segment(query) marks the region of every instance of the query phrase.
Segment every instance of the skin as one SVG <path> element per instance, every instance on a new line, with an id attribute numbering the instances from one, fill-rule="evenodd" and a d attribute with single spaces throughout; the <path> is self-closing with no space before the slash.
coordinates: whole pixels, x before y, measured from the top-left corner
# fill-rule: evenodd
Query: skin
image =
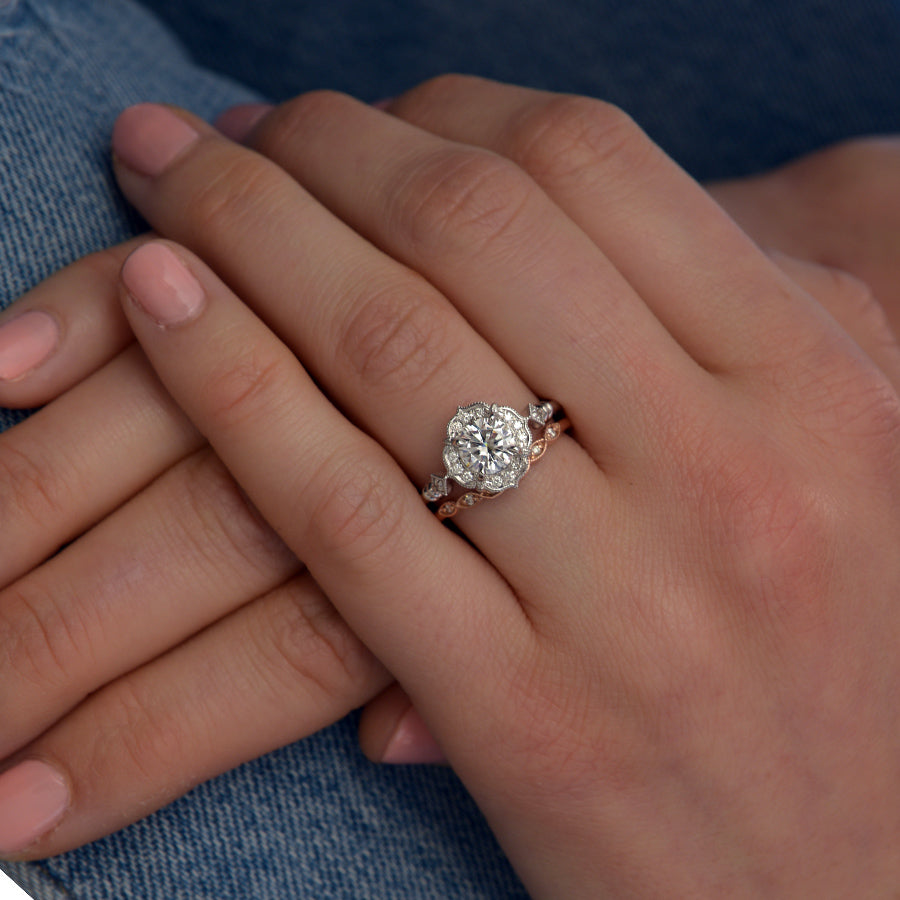
<path id="1" fill-rule="evenodd" d="M 331 95 L 308 96 L 262 128 L 268 153 L 356 233 L 349 233 L 275 173 L 206 132 L 160 170 L 145 170 L 134 137 L 150 126 L 144 110 L 120 120 L 116 138 L 122 187 L 153 224 L 177 237 L 189 203 L 214 220 L 225 204 L 243 230 L 192 243 L 251 306 L 246 306 L 195 255 L 174 245 L 143 248 L 123 269 L 129 320 L 163 382 L 356 632 L 397 677 L 482 808 L 534 896 L 844 896 L 852 890 L 878 895 L 897 883 L 898 816 L 893 805 L 900 735 L 896 709 L 898 590 L 895 446 L 900 404 L 884 372 L 617 111 L 497 88 L 490 122 L 447 119 L 457 141 L 491 143 L 508 135 L 526 172 Z M 431 467 L 425 434 L 473 375 L 507 397 L 560 396 L 575 427 L 519 493 L 461 520 L 468 544 L 438 524 L 411 488 Z M 286 286 L 272 264 L 287 254 L 301 272 L 318 239 L 335 247 L 334 268 L 302 283 L 302 300 L 285 316 L 273 305 Z M 164 254 L 189 268 L 203 297 L 188 313 L 160 314 Z M 238 170 L 246 189 L 224 193 L 212 173 Z M 365 272 L 369 296 L 345 303 L 358 272 Z M 540 525 L 553 505 L 566 511 L 549 529 Z M 258 196 L 283 198 L 258 215 Z M 388 323 L 390 342 L 366 343 Z"/>
<path id="2" fill-rule="evenodd" d="M 163 375 L 168 387 L 202 425 L 199 432 L 156 391 L 153 408 L 163 411 L 150 417 L 152 428 L 137 432 L 132 450 L 149 446 L 146 437 L 150 437 L 149 445 L 166 444 L 174 433 L 183 436 L 171 458 L 147 460 L 130 487 L 112 486 L 106 499 L 76 513 L 64 502 L 41 508 L 37 504 L 46 500 L 31 499 L 31 506 L 15 498 L 10 508 L 21 509 L 22 546 L 29 546 L 29 521 L 34 536 L 49 514 L 59 523 L 56 535 L 44 538 L 43 550 L 35 553 L 34 562 L 22 565 L 23 572 L 69 535 L 84 531 L 85 524 L 101 519 L 117 505 L 115 494 L 130 496 L 135 484 L 148 487 L 115 515 L 128 515 L 106 529 L 106 543 L 96 537 L 100 526 L 55 559 L 66 560 L 66 570 L 87 581 L 92 566 L 106 562 L 112 568 L 116 535 L 127 533 L 140 536 L 138 546 L 147 547 L 146 571 L 151 574 L 144 586 L 148 597 L 171 592 L 168 572 L 174 545 L 187 547 L 186 559 L 199 557 L 212 559 L 207 571 L 199 573 L 197 582 L 178 585 L 177 598 L 207 589 L 211 599 L 192 621 L 185 622 L 176 602 L 153 636 L 146 635 L 147 623 L 139 618 L 143 604 L 136 601 L 123 625 L 133 622 L 133 628 L 98 628 L 99 618 L 93 610 L 80 608 L 77 591 L 64 603 L 48 588 L 61 576 L 48 564 L 28 574 L 4 593 L 10 632 L 26 637 L 17 642 L 10 666 L 23 688 L 4 700 L 13 714 L 9 739 L 12 751 L 57 721 L 47 733 L 18 754 L 52 760 L 75 786 L 75 803 L 69 817 L 44 841 L 29 850 L 29 856 L 47 855 L 99 836 L 162 804 L 206 776 L 323 725 L 373 695 L 389 682 L 383 668 L 351 633 L 315 584 L 323 584 L 328 595 L 393 672 L 408 672 L 407 685 L 457 769 L 464 773 L 477 798 L 481 801 L 515 862 L 538 897 L 550 888 L 543 887 L 546 873 L 530 873 L 529 856 L 536 856 L 528 835 L 538 834 L 549 825 L 560 828 L 560 843 L 579 823 L 597 824 L 602 819 L 610 833 L 639 829 L 643 823 L 626 802 L 630 798 L 651 817 L 647 829 L 662 812 L 676 819 L 683 812 L 673 800 L 686 790 L 664 779 L 658 770 L 684 766 L 685 775 L 717 772 L 715 760 L 704 760 L 702 767 L 695 757 L 697 748 L 671 740 L 670 730 L 679 737 L 685 717 L 719 719 L 688 694 L 703 667 L 703 682 L 714 664 L 734 655 L 733 642 L 738 639 L 749 645 L 738 655 L 748 669 L 767 659 L 763 650 L 795 646 L 797 619 L 817 618 L 787 615 L 779 630 L 756 621 L 758 585 L 741 584 L 723 621 L 710 622 L 710 607 L 717 608 L 722 586 L 710 584 L 702 555 L 685 545 L 683 552 L 697 564 L 699 574 L 671 593 L 663 592 L 666 608 L 686 602 L 692 614 L 682 623 L 664 618 L 652 647 L 630 646 L 624 660 L 620 649 L 613 672 L 602 671 L 614 688 L 578 683 L 579 672 L 566 671 L 561 648 L 577 646 L 579 660 L 583 654 L 593 663 L 619 646 L 622 636 L 636 633 L 634 618 L 659 615 L 659 587 L 628 584 L 628 572 L 609 572 L 604 555 L 625 559 L 644 550 L 644 527 L 649 525 L 654 546 L 670 547 L 672 534 L 690 534 L 696 544 L 716 534 L 716 529 L 730 524 L 716 521 L 698 523 L 684 512 L 685 497 L 693 499 L 695 510 L 703 493 L 691 482 L 691 474 L 680 471 L 676 462 L 668 470 L 658 467 L 662 402 L 655 415 L 635 416 L 637 398 L 650 386 L 680 408 L 686 421 L 699 419 L 714 411 L 743 438 L 759 434 L 761 410 L 784 406 L 785 443 L 791 448 L 790 465 L 779 458 L 771 482 L 760 486 L 759 516 L 763 522 L 779 521 L 767 517 L 775 487 L 788 489 L 781 465 L 793 470 L 806 449 L 796 432 L 797 419 L 813 404 L 789 391 L 790 401 L 782 401 L 783 385 L 791 383 L 801 363 L 782 357 L 758 359 L 759 349 L 775 343 L 766 329 L 775 321 L 791 327 L 788 333 L 808 346 L 823 334 L 838 347 L 829 357 L 845 355 L 855 360 L 850 369 L 868 387 L 890 385 L 896 352 L 885 336 L 884 321 L 873 314 L 858 316 L 859 310 L 873 307 L 871 296 L 856 280 L 791 260 L 780 260 L 781 270 L 760 254 L 705 201 L 702 194 L 647 145 L 628 122 L 599 104 L 555 100 L 471 81 L 445 80 L 421 89 L 396 104 L 395 113 L 435 133 L 477 147 L 486 147 L 521 164 L 533 180 L 521 179 L 515 189 L 535 197 L 533 184 L 540 183 L 552 198 L 546 211 L 560 223 L 560 232 L 572 238 L 551 253 L 548 248 L 533 256 L 548 267 L 523 278 L 518 272 L 503 270 L 509 277 L 494 289 L 493 281 L 473 264 L 469 274 L 445 261 L 446 237 L 454 253 L 485 264 L 486 252 L 474 227 L 468 230 L 469 237 L 458 237 L 465 230 L 459 223 L 440 242 L 440 252 L 424 258 L 411 255 L 426 252 L 434 223 L 424 229 L 421 247 L 417 231 L 411 241 L 402 216 L 395 231 L 387 231 L 373 209 L 354 210 L 355 196 L 344 194 L 322 160 L 339 155 L 335 148 L 343 129 L 356 128 L 364 116 L 379 116 L 366 124 L 383 139 L 385 148 L 416 147 L 423 159 L 403 159 L 413 173 L 429 153 L 445 154 L 448 169 L 458 161 L 456 150 L 443 143 L 429 144 L 426 149 L 419 132 L 396 131 L 402 125 L 389 118 L 349 105 L 346 100 L 320 94 L 289 106 L 267 119 L 252 138 L 254 144 L 284 166 L 334 215 L 329 215 L 303 191 L 289 188 L 284 174 L 204 129 L 194 171 L 179 168 L 190 163 L 190 154 L 160 180 L 154 179 L 149 195 L 138 195 L 145 188 L 124 170 L 122 184 L 155 226 L 198 251 L 233 284 L 240 285 L 242 295 L 287 338 L 290 350 L 367 433 L 362 458 L 371 456 L 385 464 L 384 477 L 397 478 L 391 457 L 398 457 L 407 475 L 419 484 L 434 466 L 434 430 L 415 425 L 416 416 L 434 416 L 442 393 L 453 407 L 459 400 L 461 386 L 470 377 L 472 392 L 483 391 L 483 384 L 504 380 L 498 391 L 528 401 L 529 386 L 539 393 L 566 399 L 567 410 L 583 408 L 576 423 L 579 444 L 571 441 L 554 449 L 517 495 L 504 498 L 495 508 L 474 511 L 459 522 L 493 563 L 493 568 L 455 543 L 446 546 L 445 530 L 435 531 L 430 518 L 418 524 L 442 566 L 463 566 L 451 572 L 491 579 L 496 588 L 487 610 L 460 596 L 453 619 L 440 618 L 442 602 L 425 603 L 431 592 L 425 582 L 416 598 L 424 620 L 408 620 L 408 593 L 393 599 L 398 633 L 409 642 L 405 650 L 397 642 L 383 646 L 387 624 L 381 620 L 358 622 L 363 595 L 371 605 L 375 586 L 387 591 L 389 572 L 383 585 L 360 560 L 363 572 L 347 568 L 357 581 L 355 594 L 345 583 L 335 583 L 336 594 L 326 575 L 335 579 L 333 533 L 324 522 L 321 538 L 316 538 L 311 524 L 300 538 L 284 523 L 285 511 L 275 508 L 271 495 L 259 488 L 248 471 L 267 457 L 256 447 L 246 447 L 237 426 L 224 431 L 223 445 L 213 442 L 218 454 L 242 478 L 246 474 L 244 489 L 280 533 L 280 538 L 247 506 L 215 455 L 203 450 L 203 434 L 218 425 L 218 416 L 197 404 L 198 398 L 189 393 L 186 377 L 170 368 L 187 346 L 203 375 L 195 344 L 187 344 L 177 352 L 158 340 L 169 340 L 176 333 L 164 330 L 161 337 L 126 307 L 138 333 Z M 557 806 L 558 792 L 551 791 L 545 798 L 531 790 L 523 794 L 532 798 L 529 808 L 512 810 L 497 797 L 492 784 L 505 785 L 513 794 L 537 779 L 529 764 L 522 767 L 522 772 L 484 772 L 484 756 L 477 747 L 502 739 L 517 759 L 535 759 L 520 723 L 509 721 L 508 706 L 522 700 L 518 686 L 525 664 L 518 657 L 551 675 L 576 695 L 591 699 L 590 707 L 603 711 L 601 733 L 614 747 L 630 748 L 641 764 L 634 763 L 635 771 L 644 764 L 648 783 L 668 788 L 661 793 L 664 810 L 648 801 L 646 790 L 636 791 L 634 782 L 617 769 L 627 765 L 611 750 L 607 758 L 584 760 L 589 770 L 601 773 L 600 787 L 614 786 L 608 816 L 594 816 L 602 804 L 595 798 L 582 813 L 562 822 L 547 822 L 547 808 Z M 416 355 L 408 352 L 422 336 L 413 329 L 399 331 L 392 342 L 376 343 L 374 361 L 363 338 L 381 333 L 360 327 L 356 345 L 332 318 L 336 311 L 324 304 L 325 289 L 336 296 L 369 301 L 366 308 L 378 310 L 358 284 L 341 281 L 345 268 L 334 261 L 348 258 L 347 254 L 358 254 L 360 276 L 365 292 L 384 284 L 407 304 L 421 303 L 444 324 L 442 345 L 455 349 L 446 360 L 446 374 L 432 373 L 421 392 L 408 397 L 409 366 L 416 364 Z M 596 297 L 611 293 L 621 302 L 621 324 L 633 338 L 622 347 L 622 333 L 610 329 L 604 320 L 591 332 L 592 340 L 606 342 L 578 356 L 584 366 L 606 359 L 607 368 L 573 372 L 569 352 L 559 354 L 555 367 L 540 356 L 547 335 L 523 331 L 508 336 L 506 316 L 497 322 L 483 319 L 487 308 L 500 308 L 499 303 L 513 296 L 529 297 L 535 311 L 547 310 L 550 299 L 534 287 L 544 273 L 545 285 L 559 278 L 563 286 L 554 290 L 554 304 L 564 303 L 572 316 L 598 316 Z M 741 260 L 749 282 L 757 290 L 729 298 L 713 324 L 704 321 L 705 312 L 687 290 L 673 299 L 657 285 L 673 279 L 659 272 L 644 274 L 643 252 L 639 259 L 628 248 L 636 240 L 630 228 L 648 230 L 687 259 L 704 258 L 712 246 L 724 258 Z M 472 652 L 478 644 L 471 644 L 481 628 L 490 638 L 496 669 L 475 668 L 480 678 L 492 679 L 498 687 L 478 701 L 498 717 L 496 724 L 473 721 L 474 711 L 447 708 L 453 706 L 447 683 L 451 670 L 426 677 L 415 664 L 429 655 L 427 610 L 457 649 L 447 666 L 461 667 L 461 654 Z M 557 558 L 560 570 L 576 582 L 560 584 L 558 571 L 549 574 L 544 566 L 510 577 L 511 558 L 519 559 L 523 541 L 531 540 L 530 516 L 570 494 L 572 519 L 556 538 L 563 544 L 534 546 L 533 559 Z M 629 888 L 646 862 L 649 850 L 629 841 L 627 835 L 609 845 L 621 849 L 625 872 L 598 859 L 600 872 L 585 873 L 571 848 L 594 846 L 590 835 L 580 835 L 571 847 L 548 851 L 554 869 L 571 870 L 573 878 L 590 875 L 588 883 L 601 884 L 595 878 L 607 879 L 613 893 Z M 235 687 L 228 679 L 219 680 L 211 662 L 222 647 L 250 647 L 238 657 L 247 663 L 237 671 L 261 673 L 251 693 L 255 698 L 246 711 L 256 727 L 242 730 L 241 736 L 220 730 L 226 721 L 232 721 Z M 652 221 L 634 215 L 640 190 L 649 191 L 649 185 L 636 185 L 617 170 L 612 178 L 610 167 L 617 164 L 623 172 L 656 178 L 654 195 L 684 203 L 697 217 L 699 234 L 683 238 L 681 218 L 675 225 L 665 209 Z M 221 168 L 257 179 L 254 184 L 271 190 L 272 196 L 289 196 L 292 200 L 280 211 L 297 229 L 289 231 L 270 222 L 270 213 L 262 221 L 245 194 L 213 174 Z M 162 509 L 169 521 L 186 484 L 200 484 L 196 499 L 190 505 L 182 540 L 167 542 L 164 530 L 154 538 L 153 517 L 136 504 L 143 498 L 158 518 Z M 580 146 L 576 142 L 566 152 L 524 158 L 518 156 L 540 134 L 562 133 L 565 139 L 589 124 L 600 126 L 597 142 Z M 177 251 L 205 286 L 211 309 L 227 302 L 228 317 L 256 330 L 262 326 L 245 316 L 212 274 L 186 250 Z M 297 261 L 297 272 L 307 272 L 290 285 L 272 284 L 273 261 L 263 254 L 255 268 L 247 247 L 246 235 L 270 239 L 268 252 Z M 586 729 L 588 734 L 598 734 L 596 722 L 569 722 L 568 717 L 549 735 L 546 766 L 558 765 L 558 756 L 549 755 L 556 745 L 558 733 L 566 738 L 560 745 L 568 756 L 584 750 Z M 334 241 L 330 253 L 323 253 L 321 262 L 303 268 L 303 251 L 314 257 L 314 248 L 278 248 L 283 234 L 322 234 L 325 227 Z M 598 517 L 618 515 L 631 524 L 619 539 L 615 552 L 586 549 L 579 542 L 585 534 L 607 533 Z M 645 747 L 647 735 L 634 724 L 659 719 L 663 681 L 687 710 L 674 705 L 669 727 L 662 729 L 649 750 Z M 250 550 L 246 568 L 254 574 L 224 601 L 215 580 L 203 587 L 212 572 L 238 557 L 240 573 L 228 571 L 229 584 L 242 572 Z M 813 290 L 865 349 L 869 357 L 857 359 L 845 343 L 847 337 L 797 288 L 797 280 Z M 779 872 L 762 873 L 748 863 L 744 870 L 720 848 L 712 855 L 723 860 L 722 882 L 739 886 L 742 876 L 772 879 L 775 885 Z M 696 659 L 680 659 L 672 646 L 678 628 L 687 628 L 695 639 L 699 633 L 708 656 L 702 668 Z M 372 406 L 394 410 L 399 399 L 407 405 L 412 422 L 399 421 L 393 412 L 390 420 L 406 437 L 402 448 L 396 434 L 380 430 L 385 426 L 366 419 Z M 666 676 L 672 669 L 670 665 L 650 666 L 660 684 L 643 684 L 645 655 L 656 647 L 678 672 L 684 667 L 686 683 L 679 689 Z M 591 615 L 596 600 L 589 591 L 602 589 L 604 598 L 626 595 L 639 601 L 633 610 L 608 610 L 604 604 L 604 617 Z M 566 711 L 544 685 L 536 683 L 533 712 L 536 721 L 549 721 L 546 709 Z M 709 273 L 696 286 L 702 298 L 724 293 L 723 286 L 733 285 L 733 272 Z M 393 164 L 375 139 L 359 151 L 387 180 Z M 571 161 L 577 149 L 597 153 L 591 166 L 572 166 L 569 172 L 546 170 L 550 157 Z M 777 570 L 787 549 L 769 547 L 773 535 L 760 525 L 759 556 Z M 327 404 L 317 409 L 335 426 L 335 435 L 345 434 L 354 447 L 360 435 Z M 600 377 L 608 394 L 606 409 L 595 409 L 593 396 L 578 397 L 578 381 L 594 385 Z M 728 674 L 736 683 L 729 697 L 748 691 L 748 701 L 760 686 L 737 665 Z M 402 694 L 387 694 L 381 714 L 389 730 L 405 708 Z M 260 331 L 260 353 L 271 353 L 279 368 L 286 363 L 285 349 L 267 333 Z M 101 470 L 89 456 L 71 461 L 72 471 L 89 484 L 91 473 Z M 628 351 L 628 361 L 637 373 L 631 385 L 608 365 L 609 359 L 623 360 L 622 353 Z M 656 359 L 665 356 L 678 373 L 677 385 L 661 385 Z M 577 599 L 572 608 L 580 614 L 561 617 L 555 603 L 542 602 L 561 593 Z M 721 489 L 724 509 L 735 509 L 735 500 L 718 480 L 720 468 L 711 467 L 709 489 Z M 588 483 L 609 500 L 609 511 L 603 512 L 603 505 L 579 499 Z M 309 304 L 304 310 L 286 306 L 281 312 L 276 305 L 301 289 Z M 119 755 L 110 747 L 109 734 L 134 734 L 127 746 L 131 749 Z M 428 120 L 428 111 L 437 93 L 445 104 L 440 124 Z M 92 388 L 92 377 L 72 391 L 61 402 L 80 392 L 87 398 L 100 396 L 100 388 Z M 777 709 L 757 709 L 772 733 L 772 718 L 792 707 L 787 701 Z M 612 134 L 599 133 L 612 125 L 628 140 L 607 155 Z M 407 198 L 411 208 L 430 185 L 424 174 Z M 171 776 L 171 746 L 184 748 L 177 779 Z M 711 779 L 716 791 L 733 800 L 739 786 Z M 570 285 L 571 274 L 560 273 L 566 261 L 577 271 L 586 266 L 591 271 Z M 572 621 L 584 616 L 591 631 L 576 641 Z M 506 533 L 513 522 L 513 533 L 508 535 L 509 546 L 494 547 L 499 522 Z M 175 644 L 206 626 L 209 628 L 174 652 L 160 655 Z M 128 370 L 148 372 L 139 354 L 131 354 Z M 202 511 L 222 507 L 236 515 L 218 515 L 211 524 Z M 209 672 L 204 691 L 190 686 L 197 672 Z M 529 821 L 522 834 L 509 836 L 510 821 Z M 627 485 L 641 482 L 654 485 L 654 492 L 627 491 Z M 864 458 L 863 447 L 834 447 L 842 453 Z M 44 696 L 49 686 L 55 704 L 29 702 L 29 697 Z M 637 419 L 635 428 L 619 427 L 611 432 L 608 423 Z M 823 462 L 823 472 L 816 473 L 830 485 L 836 473 Z M 580 570 L 586 558 L 608 574 Z M 410 523 L 420 519 L 422 507 L 410 503 Z M 457 724 L 467 738 L 462 746 L 452 739 Z M 604 208 L 604 223 L 596 223 L 591 216 L 595 208 Z M 810 654 L 809 670 L 818 658 L 804 640 L 801 649 Z M 77 704 L 99 685 L 108 685 L 86 703 Z M 360 238 L 360 233 L 387 251 L 386 257 Z M 107 572 L 112 586 L 123 583 L 121 573 Z M 484 296 L 488 288 L 498 291 L 496 307 Z M 279 640 L 287 616 L 291 641 Z M 819 536 L 816 522 L 809 524 L 809 543 Z M 840 659 L 846 668 L 860 661 L 847 650 L 848 659 Z M 428 288 L 415 271 L 424 275 L 443 292 Z M 313 577 L 300 573 L 299 558 L 308 564 Z M 71 418 L 72 412 L 60 412 L 54 427 Z M 467 122 L 461 111 L 485 110 Z M 748 621 L 757 628 L 752 639 L 744 637 Z M 132 808 L 117 802 L 124 795 L 135 798 Z M 485 156 L 474 153 L 472 167 L 483 165 Z M 481 301 L 471 308 L 463 305 L 468 295 Z M 533 359 L 524 355 L 520 344 L 533 347 Z M 634 884 L 651 897 L 655 886 Z M 67 370 L 63 354 L 57 356 L 59 372 Z M 721 827 L 712 810 L 705 823 Z M 748 421 L 734 425 L 736 408 Z M 87 539 L 95 540 L 93 556 L 85 550 Z M 755 831 L 753 846 L 768 845 Z M 415 305 L 411 317 L 398 319 L 401 324 L 415 322 Z M 52 389 L 53 373 L 46 375 L 45 389 Z M 61 484 L 71 484 L 72 474 L 59 476 Z M 378 751 L 376 737 L 368 737 L 370 749 Z M 312 215 L 312 224 L 290 217 Z M 762 764 L 754 755 L 748 773 Z M 500 579 L 510 581 L 516 590 L 511 594 Z M 65 636 L 77 634 L 83 642 L 66 641 Z M 29 449 L 39 444 L 37 426 Z M 721 436 L 705 434 L 714 447 Z M 267 405 L 260 409 L 260 416 L 274 414 Z M 728 574 L 743 570 L 737 559 Z M 583 297 L 583 308 L 577 308 L 572 297 Z M 308 147 L 310 131 L 321 136 Z M 497 653 L 509 635 L 509 650 Z M 126 675 L 137 659 L 144 665 Z M 201 341 L 186 329 L 185 340 Z M 884 868 L 873 868 L 873 878 L 884 874 Z M 47 496 L 66 496 L 63 487 Z M 510 259 L 520 250 L 510 242 Z M 870 708 L 870 721 L 883 724 Z M 352 225 L 356 233 L 340 225 L 340 219 Z M 102 648 L 102 652 L 86 653 L 85 647 Z M 323 335 L 331 335 L 335 344 L 321 341 Z M 342 159 L 340 164 L 352 170 L 351 160 Z M 228 532 L 235 517 L 241 527 Z M 660 870 L 660 878 L 671 869 L 671 863 Z M 537 382 L 546 377 L 554 382 L 546 386 Z M 248 467 L 240 468 L 236 462 L 246 458 Z M 72 627 L 72 616 L 78 616 L 78 629 Z M 443 184 L 432 171 L 432 184 Z M 174 488 L 166 489 L 166 479 L 173 479 Z M 610 693 L 621 701 L 610 706 Z M 319 403 L 325 399 L 310 393 L 309 397 Z M 274 401 L 263 391 L 259 400 Z M 10 581 L 17 577 L 16 570 L 10 567 Z M 685 857 L 685 868 L 690 870 L 690 854 Z M 571 897 L 581 888 L 573 882 Z M 23 630 L 23 621 L 37 622 Z M 695 847 L 715 850 L 709 843 Z M 116 819 L 110 817 L 110 808 L 116 808 Z M 668 503 L 658 504 L 659 492 Z M 718 292 L 712 288 L 718 273 Z M 514 286 L 509 281 L 522 278 L 521 283 Z M 533 683 L 532 671 L 524 683 Z M 56 410 L 57 403 L 40 415 Z M 778 683 L 771 670 L 765 674 Z M 686 888 L 703 887 L 684 882 Z M 441 210 L 435 203 L 435 220 Z M 255 596 L 267 599 L 249 603 Z M 213 340 L 209 348 L 220 349 Z M 166 470 L 165 479 L 155 477 Z"/>

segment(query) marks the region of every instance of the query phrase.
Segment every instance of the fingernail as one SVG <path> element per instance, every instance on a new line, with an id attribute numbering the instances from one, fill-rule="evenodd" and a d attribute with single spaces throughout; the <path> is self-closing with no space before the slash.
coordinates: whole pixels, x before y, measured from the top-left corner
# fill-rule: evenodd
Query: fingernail
<path id="1" fill-rule="evenodd" d="M 248 137 L 260 120 L 266 116 L 275 107 L 270 104 L 241 104 L 230 108 L 221 113 L 215 121 L 215 127 L 223 134 L 232 140 L 241 143 Z"/>
<path id="2" fill-rule="evenodd" d="M 35 760 L 28 760 L 0 775 L 0 856 L 12 856 L 23 851 L 55 827 L 63 817 L 70 804 L 69 791 L 64 778 L 55 770 L 45 763 Z"/>
<path id="3" fill-rule="evenodd" d="M 56 320 L 49 314 L 38 311 L 28 311 L 10 320 L 0 326 L 0 380 L 10 381 L 19 378 L 38 366 L 52 355 L 59 343 L 59 330 Z"/>
<path id="4" fill-rule="evenodd" d="M 144 175 L 155 176 L 160 174 L 189 146 L 199 138 L 199 133 L 186 122 L 164 106 L 147 103 L 128 108 L 119 117 L 114 126 L 112 141 L 113 152 L 128 167 Z"/>
<path id="5" fill-rule="evenodd" d="M 194 318 L 205 304 L 205 293 L 199 282 L 170 248 L 161 243 L 149 243 L 135 250 L 127 259 L 122 270 L 122 280 L 130 296 L 143 311 L 160 325 L 169 326 L 180 324 Z"/>
<path id="6" fill-rule="evenodd" d="M 376 101 L 371 104 L 373 107 L 382 111 L 386 110 L 392 105 L 396 98 L 392 96 L 393 97 L 387 97 Z"/>
<path id="7" fill-rule="evenodd" d="M 445 756 L 414 707 L 410 707 L 400 720 L 384 751 L 381 761 L 387 764 L 433 764 L 446 762 Z"/>

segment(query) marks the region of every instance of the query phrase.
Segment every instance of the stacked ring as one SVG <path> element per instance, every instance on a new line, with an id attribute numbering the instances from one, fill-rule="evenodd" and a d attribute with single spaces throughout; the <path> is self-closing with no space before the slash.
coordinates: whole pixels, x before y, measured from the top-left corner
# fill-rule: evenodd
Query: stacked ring
<path id="1" fill-rule="evenodd" d="M 432 476 L 421 494 L 427 503 L 439 503 L 436 512 L 440 519 L 446 519 L 481 502 L 494 499 L 509 488 L 516 488 L 533 463 L 543 456 L 548 446 L 555 441 L 570 424 L 560 413 L 560 407 L 551 400 L 529 405 L 527 416 L 509 407 L 481 402 L 459 407 L 447 426 L 443 454 L 445 474 Z M 455 499 L 447 499 L 452 491 L 451 481 L 463 488 L 464 493 Z"/>

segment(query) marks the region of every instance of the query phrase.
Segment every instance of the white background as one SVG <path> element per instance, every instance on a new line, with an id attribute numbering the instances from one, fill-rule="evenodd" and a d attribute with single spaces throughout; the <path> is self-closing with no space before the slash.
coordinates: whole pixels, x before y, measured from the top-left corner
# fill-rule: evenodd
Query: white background
<path id="1" fill-rule="evenodd" d="M 0 872 L 0 900 L 31 900 L 30 896 L 16 886 L 6 875 Z"/>

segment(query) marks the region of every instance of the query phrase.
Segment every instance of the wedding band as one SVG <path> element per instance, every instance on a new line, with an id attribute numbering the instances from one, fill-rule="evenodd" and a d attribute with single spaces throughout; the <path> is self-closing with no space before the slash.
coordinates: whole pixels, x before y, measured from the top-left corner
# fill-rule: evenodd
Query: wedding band
<path id="1" fill-rule="evenodd" d="M 459 408 L 447 426 L 443 452 L 445 475 L 433 475 L 421 494 L 427 503 L 441 503 L 436 512 L 439 519 L 446 519 L 481 502 L 494 499 L 503 492 L 518 485 L 533 463 L 542 457 L 547 449 L 569 426 L 569 421 L 561 416 L 559 406 L 550 400 L 530 405 L 526 416 L 509 407 L 481 402 Z M 451 481 L 463 488 L 464 493 L 455 499 L 444 500 L 453 490 Z"/>

